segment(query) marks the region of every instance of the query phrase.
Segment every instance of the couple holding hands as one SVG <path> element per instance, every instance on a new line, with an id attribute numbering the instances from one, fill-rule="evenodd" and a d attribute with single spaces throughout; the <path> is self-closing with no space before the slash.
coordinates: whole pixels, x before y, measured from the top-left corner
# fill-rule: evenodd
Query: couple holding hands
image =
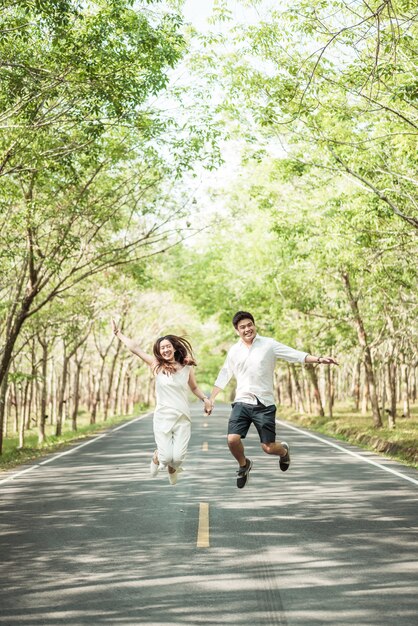
<path id="1" fill-rule="evenodd" d="M 338 364 L 334 358 L 315 356 L 299 351 L 280 343 L 274 339 L 258 335 L 252 313 L 239 310 L 231 320 L 239 339 L 229 350 L 224 364 L 219 373 L 209 399 L 198 387 L 193 368 L 196 364 L 191 345 L 186 339 L 171 334 L 156 339 L 153 348 L 153 355 L 147 353 L 134 341 L 122 334 L 116 323 L 112 320 L 113 332 L 127 347 L 134 354 L 143 360 L 151 369 L 156 381 L 156 404 L 153 420 L 153 425 L 156 447 L 150 465 L 151 476 L 156 476 L 160 470 L 166 470 L 170 484 L 176 484 L 186 454 L 191 432 L 191 418 L 188 397 L 188 389 L 204 403 L 204 410 L 207 415 L 211 414 L 216 396 L 235 376 L 237 387 L 228 424 L 227 444 L 239 467 L 237 474 L 237 487 L 241 489 L 248 483 L 253 461 L 246 457 L 242 441 L 253 423 L 256 428 L 263 451 L 270 455 L 278 456 L 280 469 L 286 472 L 290 463 L 289 445 L 285 442 L 276 442 L 276 409 L 273 390 L 274 372 L 277 359 L 298 363 Z"/>

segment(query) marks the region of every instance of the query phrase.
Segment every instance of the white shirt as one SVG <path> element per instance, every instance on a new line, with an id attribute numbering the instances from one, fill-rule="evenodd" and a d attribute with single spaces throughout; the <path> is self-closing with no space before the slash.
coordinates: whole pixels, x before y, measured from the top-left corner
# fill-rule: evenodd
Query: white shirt
<path id="1" fill-rule="evenodd" d="M 256 404 L 258 398 L 262 404 L 267 406 L 275 404 L 274 393 L 274 372 L 277 359 L 281 358 L 289 362 L 298 362 L 303 363 L 308 353 L 299 351 L 280 343 L 274 339 L 260 336 L 257 334 L 250 347 L 241 340 L 230 348 L 223 366 L 215 382 L 215 386 L 223 390 L 234 375 L 237 381 L 237 387 L 234 402 L 242 402 Z"/>
<path id="2" fill-rule="evenodd" d="M 156 376 L 156 405 L 154 413 L 154 421 L 163 432 L 169 432 L 180 416 L 185 416 L 191 421 L 190 405 L 189 407 L 188 394 L 189 387 L 188 383 L 191 366 L 184 366 L 179 370 L 172 374 L 166 374 L 160 371 Z"/>

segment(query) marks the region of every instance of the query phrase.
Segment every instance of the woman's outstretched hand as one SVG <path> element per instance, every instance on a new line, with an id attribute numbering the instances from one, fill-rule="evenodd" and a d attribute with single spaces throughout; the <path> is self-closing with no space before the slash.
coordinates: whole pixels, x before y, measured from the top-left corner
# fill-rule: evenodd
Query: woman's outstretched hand
<path id="1" fill-rule="evenodd" d="M 120 329 L 118 327 L 115 320 L 112 318 L 111 322 L 112 326 L 112 330 L 115 335 L 117 335 Z"/>

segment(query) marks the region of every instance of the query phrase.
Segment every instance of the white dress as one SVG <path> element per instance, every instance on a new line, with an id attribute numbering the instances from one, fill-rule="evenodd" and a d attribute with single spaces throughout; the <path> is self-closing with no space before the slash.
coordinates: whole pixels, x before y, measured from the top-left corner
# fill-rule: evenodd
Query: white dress
<path id="1" fill-rule="evenodd" d="M 153 418 L 154 435 L 158 450 L 158 457 L 160 466 L 165 467 L 169 465 L 176 468 L 180 467 L 187 452 L 187 448 L 191 433 L 191 416 L 188 398 L 189 387 L 188 383 L 191 366 L 185 366 L 171 375 L 160 372 L 156 375 L 156 396 L 157 402 Z"/>

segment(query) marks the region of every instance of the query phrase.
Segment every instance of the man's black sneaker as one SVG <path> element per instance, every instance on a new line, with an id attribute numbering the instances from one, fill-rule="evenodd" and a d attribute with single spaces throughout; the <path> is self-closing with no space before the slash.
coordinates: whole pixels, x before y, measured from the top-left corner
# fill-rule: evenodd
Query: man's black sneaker
<path id="1" fill-rule="evenodd" d="M 290 463 L 290 454 L 289 445 L 285 442 L 281 442 L 281 444 L 287 451 L 286 455 L 280 457 L 280 469 L 283 471 L 287 471 L 289 467 Z"/>
<path id="2" fill-rule="evenodd" d="M 249 478 L 249 473 L 252 467 L 252 462 L 250 459 L 246 459 L 246 464 L 244 467 L 240 467 L 240 468 L 237 472 L 237 487 L 241 489 L 247 484 L 248 484 Z"/>

